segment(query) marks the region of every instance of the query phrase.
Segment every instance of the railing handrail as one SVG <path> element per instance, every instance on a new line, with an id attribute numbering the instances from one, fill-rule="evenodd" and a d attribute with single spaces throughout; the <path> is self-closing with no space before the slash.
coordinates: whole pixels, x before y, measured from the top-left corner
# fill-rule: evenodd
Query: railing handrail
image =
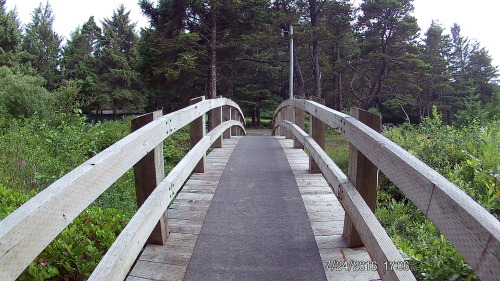
<path id="1" fill-rule="evenodd" d="M 383 227 L 377 219 L 356 188 L 341 170 L 318 144 L 315 140 L 295 124 L 288 121 L 277 121 L 275 126 L 283 126 L 292 132 L 297 139 L 309 152 L 311 156 L 318 165 L 327 182 L 332 186 L 335 193 L 341 202 L 347 214 L 352 218 L 352 222 L 359 231 L 360 236 L 368 252 L 374 261 L 374 266 L 383 280 L 416 280 L 412 273 L 404 267 L 405 261 L 393 243 Z M 392 267 L 388 266 L 389 260 L 392 265 L 399 265 Z"/>
<path id="2" fill-rule="evenodd" d="M 147 239 L 158 221 L 168 207 L 171 201 L 188 178 L 196 165 L 205 154 L 208 149 L 224 131 L 233 126 L 239 126 L 243 128 L 240 122 L 232 120 L 222 123 L 202 138 L 174 168 L 168 175 L 155 189 L 143 204 L 138 210 L 107 252 L 88 280 L 104 281 L 102 280 L 123 280 L 126 276 L 135 261 Z"/>
<path id="3" fill-rule="evenodd" d="M 500 274 L 500 222 L 462 190 L 424 163 L 382 135 L 370 128 L 353 117 L 314 102 L 303 99 L 288 99 L 278 106 L 275 116 L 284 108 L 290 106 L 302 109 L 343 134 L 349 142 L 353 145 L 384 173 L 436 226 L 447 238 L 450 242 L 463 256 L 482 280 L 496 280 Z"/>
<path id="4" fill-rule="evenodd" d="M 170 135 L 211 110 L 224 106 L 229 106 L 236 109 L 243 116 L 242 111 L 236 103 L 228 99 L 218 98 L 204 101 L 160 117 L 125 137 L 71 171 L 36 195 L 0 222 L 0 280 L 15 280 L 22 272 L 46 247 L 57 235 L 108 188 L 135 164 Z"/>

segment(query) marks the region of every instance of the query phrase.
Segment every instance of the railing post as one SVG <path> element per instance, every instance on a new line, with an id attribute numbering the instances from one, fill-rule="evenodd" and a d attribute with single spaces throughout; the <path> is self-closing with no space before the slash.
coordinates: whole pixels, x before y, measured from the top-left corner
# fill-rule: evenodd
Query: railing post
<path id="1" fill-rule="evenodd" d="M 319 119 L 310 114 L 310 136 L 317 142 L 320 147 L 324 149 L 325 145 L 325 124 Z M 320 169 L 316 162 L 315 162 L 310 155 L 309 160 L 311 173 L 321 173 Z M 311 95 L 310 100 L 318 103 L 324 105 L 326 100 Z"/>
<path id="2" fill-rule="evenodd" d="M 349 144 L 349 159 L 348 178 L 356 188 L 372 211 L 375 212 L 377 199 L 378 173 L 378 168 L 351 144 Z M 350 111 L 351 116 L 352 116 L 376 131 L 380 133 L 381 131 L 381 116 L 364 110 L 352 107 Z M 363 244 L 358 233 L 354 227 L 349 216 L 346 215 L 344 222 L 344 237 L 347 243 L 348 247 L 361 247 Z"/>
<path id="3" fill-rule="evenodd" d="M 162 142 L 142 159 L 138 163 L 134 165 L 134 174 L 136 191 L 137 203 L 138 207 L 140 207 L 161 181 L 165 178 L 164 165 L 163 142 Z M 167 212 L 166 210 L 155 227 L 147 241 L 148 244 L 164 245 L 168 237 Z M 132 120 L 132 131 L 135 131 L 147 124 L 163 115 L 161 110 L 140 116 Z"/>
<path id="4" fill-rule="evenodd" d="M 305 129 L 305 112 L 303 109 L 295 107 L 295 124 L 300 128 L 303 130 Z M 304 145 L 296 138 L 294 138 L 294 148 L 304 149 Z M 294 97 L 297 99 L 303 99 L 306 97 L 296 96 Z"/>
<path id="5" fill-rule="evenodd" d="M 218 107 L 211 110 L 212 114 L 211 123 L 211 128 L 213 129 L 220 125 L 222 121 L 222 107 Z M 221 148 L 222 146 L 222 136 L 220 136 L 213 142 L 212 147 L 215 148 Z M 215 98 L 222 98 L 222 96 L 218 96 Z"/>
<path id="6" fill-rule="evenodd" d="M 190 125 L 190 147 L 193 148 L 206 134 L 206 118 L 204 113 L 203 115 L 193 121 Z M 193 170 L 194 173 L 205 173 L 205 164 L 206 158 L 204 155 L 202 158 Z M 190 101 L 190 105 L 206 100 L 204 96 L 200 97 L 191 99 Z"/>
<path id="7" fill-rule="evenodd" d="M 239 120 L 239 115 L 238 117 L 237 109 L 232 107 L 231 108 L 231 120 Z M 231 126 L 231 136 L 238 136 L 238 134 L 237 127 L 233 126 L 232 128 Z"/>
<path id="8" fill-rule="evenodd" d="M 225 122 L 231 120 L 231 107 L 227 105 L 226 105 L 222 107 L 223 113 L 223 122 Z M 223 134 L 223 139 L 229 139 L 231 136 L 231 130 L 229 127 Z"/>
<path id="9" fill-rule="evenodd" d="M 295 109 L 293 106 L 289 106 L 287 107 L 286 116 L 286 120 L 290 122 L 295 123 Z M 294 135 L 292 131 L 291 130 L 287 130 L 286 134 L 286 138 L 289 139 L 294 139 Z"/>
<path id="10" fill-rule="evenodd" d="M 289 107 L 284 107 L 279 113 L 279 120 L 281 121 L 286 120 L 286 116 L 288 108 Z M 279 136 L 285 136 L 286 138 L 286 131 L 287 131 L 285 127 L 280 127 Z"/>
<path id="11" fill-rule="evenodd" d="M 244 131 L 241 127 L 237 127 L 238 133 L 239 131 L 239 136 L 244 136 Z M 243 115 L 239 115 L 239 122 L 242 124 L 246 123 L 245 122 L 244 117 Z"/>

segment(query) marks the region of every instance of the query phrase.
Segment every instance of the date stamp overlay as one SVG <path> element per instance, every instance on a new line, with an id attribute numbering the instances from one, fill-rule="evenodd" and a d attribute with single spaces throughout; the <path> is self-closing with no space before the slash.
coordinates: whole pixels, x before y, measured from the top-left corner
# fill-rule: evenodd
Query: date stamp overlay
<path id="1" fill-rule="evenodd" d="M 384 271 L 393 271 L 391 270 L 400 271 L 410 271 L 409 261 L 385 261 L 383 264 L 379 264 L 375 261 L 365 261 L 347 260 L 349 261 L 341 260 L 332 260 L 330 261 L 324 261 L 323 263 L 326 271 L 376 271 L 380 268 Z"/>

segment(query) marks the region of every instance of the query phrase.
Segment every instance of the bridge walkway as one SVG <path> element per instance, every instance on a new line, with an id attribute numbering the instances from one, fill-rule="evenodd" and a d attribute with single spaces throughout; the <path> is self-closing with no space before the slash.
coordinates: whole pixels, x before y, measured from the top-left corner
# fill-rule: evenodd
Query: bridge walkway
<path id="1" fill-rule="evenodd" d="M 376 280 L 380 277 L 375 270 L 356 271 L 339 268 L 344 262 L 371 262 L 370 258 L 364 248 L 353 249 L 347 248 L 342 237 L 344 210 L 321 174 L 310 174 L 309 169 L 309 158 L 303 150 L 293 148 L 293 141 L 273 136 L 246 136 L 224 140 L 223 148 L 213 150 L 207 157 L 206 173 L 196 173 L 191 176 L 168 211 L 169 236 L 165 246 L 148 245 L 138 259 L 126 280 L 132 281 L 147 280 Z"/>

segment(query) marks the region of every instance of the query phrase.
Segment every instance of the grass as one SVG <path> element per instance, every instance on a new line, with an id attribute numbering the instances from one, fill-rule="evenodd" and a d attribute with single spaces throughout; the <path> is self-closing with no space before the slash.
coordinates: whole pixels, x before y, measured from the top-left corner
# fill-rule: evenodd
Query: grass
<path id="1" fill-rule="evenodd" d="M 348 171 L 349 155 L 349 142 L 344 137 L 340 135 L 336 136 L 329 136 L 327 131 L 327 137 L 325 143 L 325 151 L 330 157 L 346 175 Z"/>

